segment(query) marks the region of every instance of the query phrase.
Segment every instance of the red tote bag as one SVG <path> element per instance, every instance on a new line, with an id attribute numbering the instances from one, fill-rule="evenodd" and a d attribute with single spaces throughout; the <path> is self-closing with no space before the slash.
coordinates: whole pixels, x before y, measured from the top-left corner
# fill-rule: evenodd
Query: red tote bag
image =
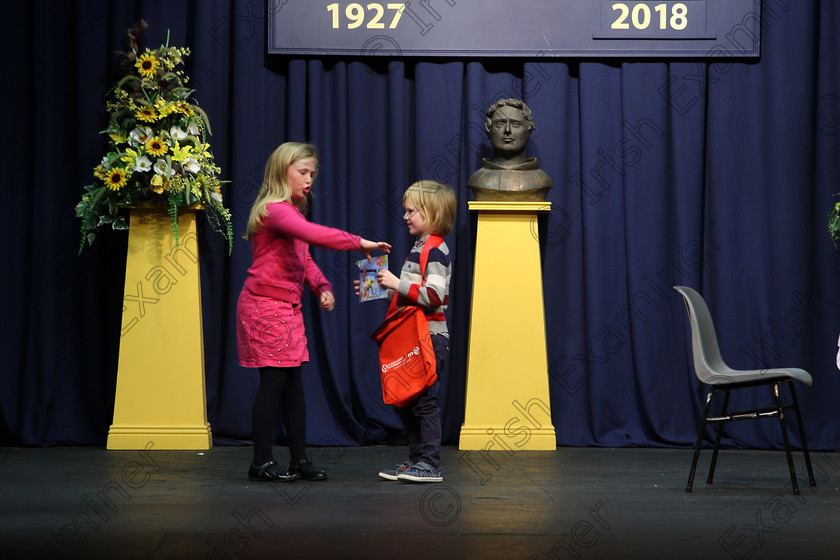
<path id="1" fill-rule="evenodd" d="M 387 404 L 403 407 L 410 403 L 437 380 L 436 360 L 426 317 L 422 308 L 415 306 L 407 306 L 397 309 L 395 294 L 384 322 L 371 337 L 379 347 L 380 368 L 383 396 L 383 401 Z M 431 236 L 426 242 L 420 257 L 420 274 L 423 278 L 430 249 L 440 245 L 444 240 L 438 236 Z"/>
<path id="2" fill-rule="evenodd" d="M 408 306 L 388 314 L 385 321 L 374 334 L 372 338 L 379 346 L 380 368 L 384 403 L 404 407 L 437 380 L 435 355 L 431 342 L 428 324 L 422 309 L 415 306 Z"/>

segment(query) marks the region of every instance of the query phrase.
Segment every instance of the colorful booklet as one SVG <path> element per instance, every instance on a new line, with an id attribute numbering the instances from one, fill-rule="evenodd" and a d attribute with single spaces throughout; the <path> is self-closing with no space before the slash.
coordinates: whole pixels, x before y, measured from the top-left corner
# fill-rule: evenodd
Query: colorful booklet
<path id="1" fill-rule="evenodd" d="M 388 297 L 388 290 L 380 286 L 377 281 L 377 271 L 388 268 L 388 255 L 382 255 L 374 258 L 369 263 L 367 259 L 356 260 L 359 271 L 359 284 L 360 302 L 380 299 L 384 299 Z"/>

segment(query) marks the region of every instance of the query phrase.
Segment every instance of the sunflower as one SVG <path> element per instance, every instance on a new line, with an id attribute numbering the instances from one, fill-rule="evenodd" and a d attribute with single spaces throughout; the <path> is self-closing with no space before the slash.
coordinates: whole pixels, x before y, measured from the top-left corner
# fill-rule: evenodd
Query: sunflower
<path id="1" fill-rule="evenodd" d="M 107 188 L 114 191 L 120 190 L 126 184 L 126 173 L 124 169 L 117 167 L 108 171 L 105 181 Z"/>
<path id="2" fill-rule="evenodd" d="M 142 106 L 137 112 L 135 116 L 138 120 L 146 122 L 154 122 L 158 120 L 158 115 L 154 108 L 147 106 Z"/>
<path id="3" fill-rule="evenodd" d="M 135 65 L 138 69 L 138 73 L 145 78 L 151 78 L 154 76 L 159 65 L 158 59 L 152 53 L 148 52 L 142 55 L 137 61 Z"/>
<path id="4" fill-rule="evenodd" d="M 167 153 L 168 149 L 169 149 L 166 143 L 159 137 L 153 137 L 148 140 L 145 145 L 146 151 L 149 154 L 153 156 L 162 156 Z"/>

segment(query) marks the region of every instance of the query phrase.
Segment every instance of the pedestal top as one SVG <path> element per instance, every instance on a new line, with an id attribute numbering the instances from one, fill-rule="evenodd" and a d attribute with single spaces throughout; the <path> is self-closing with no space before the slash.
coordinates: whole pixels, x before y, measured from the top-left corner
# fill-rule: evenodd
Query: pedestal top
<path id="1" fill-rule="evenodd" d="M 468 202 L 468 210 L 473 211 L 502 212 L 519 212 L 526 213 L 547 212 L 551 212 L 551 202 L 545 201 L 492 201 L 474 200 Z"/>

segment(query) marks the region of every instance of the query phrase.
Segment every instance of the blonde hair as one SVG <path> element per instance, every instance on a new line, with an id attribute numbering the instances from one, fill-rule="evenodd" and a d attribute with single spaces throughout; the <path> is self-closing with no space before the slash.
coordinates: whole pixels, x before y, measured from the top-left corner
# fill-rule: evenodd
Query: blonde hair
<path id="1" fill-rule="evenodd" d="M 305 212 L 307 198 L 292 200 L 292 191 L 286 180 L 288 168 L 298 161 L 308 158 L 314 158 L 317 173 L 318 158 L 315 147 L 310 144 L 291 142 L 280 144 L 269 157 L 266 163 L 263 182 L 257 194 L 251 209 L 247 225 L 247 232 L 245 238 L 249 240 L 259 231 L 263 220 L 267 215 L 267 205 L 271 203 L 289 201 Z"/>
<path id="2" fill-rule="evenodd" d="M 410 185 L 403 195 L 403 205 L 410 205 L 417 209 L 429 225 L 432 233 L 443 236 L 448 235 L 452 230 L 456 215 L 457 205 L 454 191 L 446 185 L 430 180 L 421 180 Z"/>

